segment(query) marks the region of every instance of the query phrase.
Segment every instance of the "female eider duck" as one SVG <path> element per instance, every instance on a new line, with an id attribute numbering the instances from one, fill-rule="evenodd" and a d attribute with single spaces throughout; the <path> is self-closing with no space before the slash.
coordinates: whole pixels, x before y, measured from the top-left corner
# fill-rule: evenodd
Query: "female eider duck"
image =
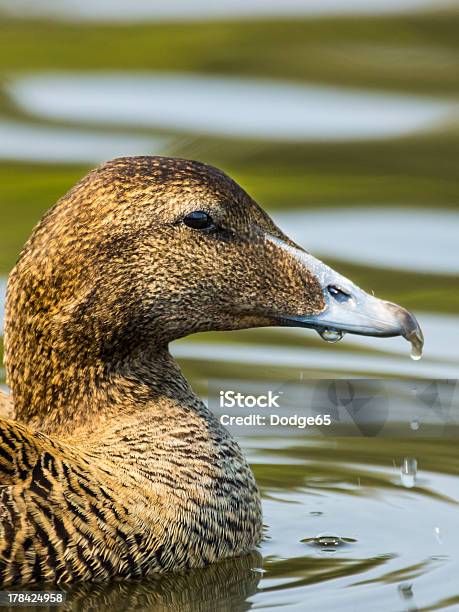
<path id="1" fill-rule="evenodd" d="M 168 351 L 169 342 L 195 332 L 269 326 L 295 326 L 379 336 L 404 335 L 420 346 L 423 338 L 415 317 L 401 307 L 369 295 L 294 244 L 241 188 L 223 172 L 202 163 L 175 158 L 137 157 L 115 159 L 88 174 L 43 217 L 25 246 L 9 278 L 5 328 L 5 364 L 15 420 L 0 417 L 0 586 L 42 582 L 65 583 L 122 577 L 136 578 L 153 573 L 197 567 L 249 552 L 261 541 L 262 523 L 260 497 L 253 474 L 237 443 L 194 393 Z"/>

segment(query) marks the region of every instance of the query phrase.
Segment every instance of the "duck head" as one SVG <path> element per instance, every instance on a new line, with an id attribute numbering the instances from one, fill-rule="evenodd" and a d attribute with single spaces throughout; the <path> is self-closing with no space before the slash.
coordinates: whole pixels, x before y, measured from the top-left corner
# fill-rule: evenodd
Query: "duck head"
<path id="1" fill-rule="evenodd" d="M 170 341 L 194 332 L 280 325 L 306 327 L 329 333 L 345 332 L 376 336 L 407 336 L 422 346 L 422 333 L 413 315 L 397 305 L 373 297 L 292 242 L 242 188 L 220 170 L 198 162 L 164 157 L 134 157 L 116 159 L 92 171 L 52 208 L 35 229 L 9 279 L 5 332 L 7 374 L 15 399 L 23 397 L 27 387 L 36 389 L 42 369 L 46 378 L 48 395 L 54 393 L 51 381 L 63 375 L 52 371 L 53 365 L 73 374 L 96 363 L 103 370 L 129 358 L 131 354 L 166 346 Z"/>

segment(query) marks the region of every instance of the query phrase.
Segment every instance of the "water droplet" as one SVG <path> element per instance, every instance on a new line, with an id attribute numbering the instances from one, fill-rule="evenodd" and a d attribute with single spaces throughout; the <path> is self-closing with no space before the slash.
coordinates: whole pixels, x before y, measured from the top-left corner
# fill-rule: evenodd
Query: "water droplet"
<path id="1" fill-rule="evenodd" d="M 257 568 L 251 568 L 251 571 L 255 573 L 260 574 L 262 575 L 266 573 L 267 569 L 266 571 L 265 569 L 256 567 Z"/>
<path id="2" fill-rule="evenodd" d="M 340 341 L 344 335 L 343 331 L 330 328 L 319 329 L 318 332 L 322 339 L 327 342 L 334 343 Z"/>
<path id="3" fill-rule="evenodd" d="M 320 547 L 323 550 L 333 549 L 337 547 L 342 546 L 346 544 L 356 542 L 356 540 L 352 538 L 348 538 L 342 537 L 334 533 L 330 532 L 326 532 L 318 535 L 312 538 L 305 538 L 300 541 L 319 548 Z"/>
<path id="4" fill-rule="evenodd" d="M 420 425 L 419 421 L 416 417 L 416 419 L 413 419 L 410 424 L 410 428 L 414 431 L 416 431 L 419 429 Z"/>
<path id="5" fill-rule="evenodd" d="M 424 341 L 423 335 L 421 330 L 416 322 L 416 326 L 405 334 L 404 335 L 405 339 L 411 343 L 411 357 L 413 360 L 417 360 L 421 359 Z"/>
<path id="6" fill-rule="evenodd" d="M 316 537 L 316 541 L 318 545 L 326 547 L 331 546 L 340 546 L 342 543 L 340 536 L 333 534 L 323 534 Z"/>
<path id="7" fill-rule="evenodd" d="M 412 585 L 408 583 L 403 583 L 398 586 L 398 590 L 402 598 L 406 599 L 410 599 L 414 596 L 413 595 Z"/>
<path id="8" fill-rule="evenodd" d="M 435 536 L 438 542 L 438 543 L 442 544 L 443 542 L 440 533 L 440 528 L 438 526 L 434 528 L 434 530 Z"/>
<path id="9" fill-rule="evenodd" d="M 401 482 L 405 488 L 412 488 L 416 485 L 417 469 L 417 460 L 414 458 L 404 458 L 401 468 Z"/>

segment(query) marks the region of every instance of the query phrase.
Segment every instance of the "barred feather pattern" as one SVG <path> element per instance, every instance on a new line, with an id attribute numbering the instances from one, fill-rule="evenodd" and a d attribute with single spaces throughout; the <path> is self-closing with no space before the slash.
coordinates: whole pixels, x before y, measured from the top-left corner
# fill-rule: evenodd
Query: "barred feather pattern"
<path id="1" fill-rule="evenodd" d="M 0 585 L 5 586 L 42 582 L 68 583 L 80 580 L 98 581 L 112 577 L 139 578 L 155 572 L 201 567 L 223 558 L 249 552 L 259 541 L 261 534 L 261 511 L 258 492 L 253 476 L 237 445 L 201 405 L 184 424 L 173 426 L 173 409 L 160 427 L 155 423 L 157 447 L 151 452 L 151 417 L 143 423 L 136 419 L 97 433 L 105 439 L 103 447 L 88 435 L 84 446 L 58 443 L 47 435 L 34 432 L 15 421 L 0 419 Z"/>

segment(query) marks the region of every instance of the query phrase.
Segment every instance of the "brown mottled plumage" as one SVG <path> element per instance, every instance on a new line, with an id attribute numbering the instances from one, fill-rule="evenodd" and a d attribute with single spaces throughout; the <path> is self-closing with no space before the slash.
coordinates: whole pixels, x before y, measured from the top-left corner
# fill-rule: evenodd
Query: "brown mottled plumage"
<path id="1" fill-rule="evenodd" d="M 52 208 L 35 229 L 9 278 L 5 328 L 5 359 L 8 381 L 14 400 L 16 421 L 0 419 L 0 585 L 47 581 L 99 580 L 115 576 L 138 577 L 151 573 L 200 566 L 250 551 L 259 543 L 262 529 L 260 498 L 252 473 L 236 442 L 195 395 L 168 352 L 168 342 L 192 332 L 276 324 L 275 312 L 319 312 L 324 301 L 316 279 L 284 251 L 264 239 L 265 231 L 288 241 L 262 210 L 236 183 L 218 170 L 200 163 L 170 158 L 141 157 L 116 159 L 92 171 Z M 215 232 L 199 232 L 184 225 L 182 216 L 197 209 L 210 213 L 217 227 Z"/>

